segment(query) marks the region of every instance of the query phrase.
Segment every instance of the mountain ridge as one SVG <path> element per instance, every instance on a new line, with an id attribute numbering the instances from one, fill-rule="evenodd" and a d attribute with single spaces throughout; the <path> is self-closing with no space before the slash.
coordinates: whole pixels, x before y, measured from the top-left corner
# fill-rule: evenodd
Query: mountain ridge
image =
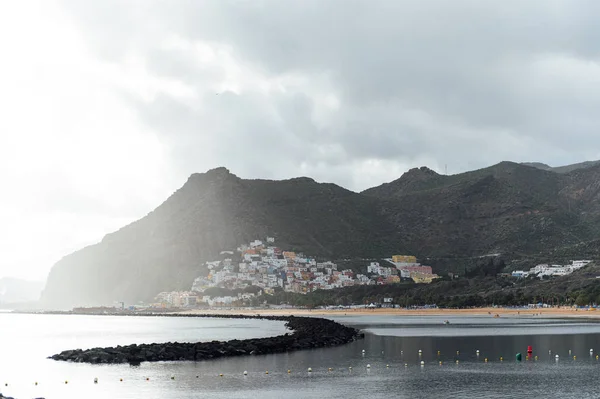
<path id="1" fill-rule="evenodd" d="M 558 248 L 578 245 L 598 238 L 600 164 L 561 174 L 511 162 L 503 162 L 493 166 L 452 176 L 440 175 L 425 167 L 411 169 L 395 181 L 357 193 L 331 183 L 320 183 L 305 177 L 284 180 L 242 179 L 222 167 L 190 175 L 184 184 L 148 215 L 106 236 L 99 242 L 66 256 L 53 266 L 42 296 L 43 304 L 48 307 L 62 307 L 103 304 L 121 301 L 132 303 L 149 300 L 160 291 L 189 289 L 194 278 L 205 272 L 204 262 L 218 257 L 221 251 L 234 249 L 242 243 L 272 235 L 280 247 L 327 259 L 338 259 L 389 256 L 393 253 L 411 253 L 423 259 L 473 257 L 499 252 L 511 257 L 530 256 Z M 463 268 L 462 264 L 446 265 L 442 262 L 436 265 L 440 271 Z"/>

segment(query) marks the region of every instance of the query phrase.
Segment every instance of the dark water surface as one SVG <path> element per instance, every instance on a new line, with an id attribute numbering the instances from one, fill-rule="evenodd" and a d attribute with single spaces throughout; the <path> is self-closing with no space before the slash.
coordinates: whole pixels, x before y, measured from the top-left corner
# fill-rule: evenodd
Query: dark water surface
<path id="1" fill-rule="evenodd" d="M 367 334 L 366 339 L 340 347 L 274 355 L 244 357 L 194 363 L 184 362 L 144 363 L 138 367 L 123 365 L 91 365 L 56 362 L 44 358 L 62 349 L 142 342 L 178 340 L 184 341 L 242 338 L 282 334 L 283 324 L 253 320 L 152 318 L 122 317 L 9 315 L 0 314 L 1 331 L 0 352 L 0 392 L 20 398 L 43 396 L 47 398 L 349 398 L 359 397 L 380 398 L 520 398 L 525 397 L 600 398 L 600 363 L 595 356 L 600 352 L 600 323 L 581 320 L 569 320 L 524 318 L 359 316 L 334 318 L 339 321 L 363 329 Z M 536 359 L 525 360 L 527 345 L 532 345 Z M 523 362 L 515 362 L 516 352 L 523 352 Z M 94 376 L 100 380 L 98 384 L 93 383 Z M 446 319 L 450 321 L 449 326 L 442 323 Z"/>

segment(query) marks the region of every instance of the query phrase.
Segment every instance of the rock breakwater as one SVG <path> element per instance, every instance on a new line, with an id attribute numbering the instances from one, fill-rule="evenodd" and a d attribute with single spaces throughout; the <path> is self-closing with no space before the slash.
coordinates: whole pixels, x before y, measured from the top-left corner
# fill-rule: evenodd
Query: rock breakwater
<path id="1" fill-rule="evenodd" d="M 176 317 L 236 318 L 273 320 L 286 322 L 286 327 L 292 331 L 280 336 L 254 339 L 187 343 L 172 342 L 162 343 L 140 344 L 101 348 L 67 350 L 49 357 L 55 360 L 99 364 L 110 364 L 123 363 L 138 364 L 142 362 L 171 361 L 199 361 L 225 357 L 281 353 L 299 350 L 336 346 L 348 343 L 364 336 L 357 330 L 327 319 L 308 317 L 284 316 L 212 315 L 182 315 Z"/>

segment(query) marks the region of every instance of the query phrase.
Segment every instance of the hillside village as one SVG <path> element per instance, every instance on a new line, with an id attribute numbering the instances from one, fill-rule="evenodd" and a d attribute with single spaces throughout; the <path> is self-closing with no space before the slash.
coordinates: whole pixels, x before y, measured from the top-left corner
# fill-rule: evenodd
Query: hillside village
<path id="1" fill-rule="evenodd" d="M 591 260 L 575 260 L 569 265 L 559 265 L 539 264 L 532 268 L 528 271 L 518 270 L 511 273 L 513 277 L 521 278 L 525 278 L 531 276 L 535 276 L 540 278 L 556 276 L 564 276 L 573 273 L 573 272 L 582 268 L 592 262 Z"/>
<path id="2" fill-rule="evenodd" d="M 235 251 L 224 251 L 220 254 L 227 257 L 222 260 L 207 262 L 208 275 L 199 277 L 194 280 L 190 291 L 182 292 L 162 292 L 156 297 L 156 301 L 164 306 L 180 307 L 193 306 L 197 304 L 205 304 L 209 306 L 224 306 L 242 303 L 251 303 L 260 294 L 274 294 L 275 290 L 303 294 L 319 290 L 327 290 L 358 285 L 382 285 L 398 283 L 403 280 L 411 280 L 417 283 L 429 283 L 438 277 L 429 266 L 419 265 L 415 256 L 405 255 L 395 255 L 385 260 L 384 266 L 378 262 L 369 262 L 364 273 L 356 273 L 350 269 L 338 270 L 338 266 L 330 261 L 318 261 L 301 253 L 283 250 L 275 245 L 274 237 L 267 237 L 265 241 L 255 240 L 246 245 L 242 245 Z M 219 288 L 231 291 L 240 291 L 236 296 L 213 296 L 204 294 L 209 288 Z"/>
<path id="3" fill-rule="evenodd" d="M 365 262 L 361 273 L 348 269 L 339 270 L 337 264 L 328 260 L 319 260 L 301 253 L 286 251 L 276 246 L 274 237 L 267 237 L 265 241 L 257 240 L 241 246 L 235 251 L 221 251 L 222 260 L 218 260 L 206 262 L 207 274 L 196 278 L 193 282 L 190 291 L 161 292 L 155 297 L 157 307 L 232 306 L 254 306 L 260 304 L 258 297 L 262 295 L 273 295 L 277 291 L 305 294 L 319 290 L 329 290 L 360 285 L 386 285 L 409 281 L 416 283 L 430 283 L 439 276 L 435 274 L 430 266 L 421 265 L 413 255 L 394 255 L 379 262 Z M 507 275 L 518 278 L 533 276 L 541 278 L 567 275 L 587 265 L 590 260 L 575 260 L 568 266 L 543 264 L 535 266 L 528 271 L 519 270 Z"/>

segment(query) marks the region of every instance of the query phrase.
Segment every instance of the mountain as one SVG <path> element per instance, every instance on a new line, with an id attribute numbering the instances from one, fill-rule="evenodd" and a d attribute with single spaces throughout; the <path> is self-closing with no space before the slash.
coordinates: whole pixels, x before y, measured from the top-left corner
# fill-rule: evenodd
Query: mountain
<path id="1" fill-rule="evenodd" d="M 537 162 L 525 163 L 521 164 L 524 165 L 529 166 L 548 171 L 552 171 L 558 173 L 567 173 L 571 172 L 575 170 L 588 168 L 596 165 L 600 164 L 600 160 L 595 161 L 587 161 L 579 163 L 557 167 L 552 167 L 546 164 Z"/>
<path id="2" fill-rule="evenodd" d="M 396 253 L 410 253 L 434 267 L 436 271 L 463 271 L 472 260 L 490 254 L 500 253 L 508 259 L 522 259 L 542 256 L 552 251 L 566 254 L 575 252 L 583 256 L 595 246 L 585 244 L 600 237 L 600 165 L 560 174 L 510 162 L 503 162 L 488 168 L 450 176 L 440 175 L 427 168 L 412 169 L 395 181 L 358 193 L 353 192 L 333 184 L 319 183 L 305 177 L 281 181 L 240 179 L 223 167 L 191 176 L 184 185 L 147 216 L 105 237 L 101 242 L 66 256 L 52 267 L 42 298 L 44 306 L 53 308 L 150 300 L 160 291 L 189 289 L 194 278 L 205 272 L 204 261 L 218 259 L 220 251 L 231 250 L 250 240 L 274 236 L 279 247 L 333 260 L 339 259 L 383 257 Z"/>
<path id="3" fill-rule="evenodd" d="M 142 219 L 106 236 L 102 241 L 65 257 L 52 268 L 42 300 L 49 307 L 67 307 L 74 304 L 89 305 L 119 301 L 131 302 L 151 299 L 160 291 L 190 289 L 193 279 L 201 273 L 206 273 L 203 262 L 218 259 L 220 251 L 233 250 L 243 243 L 269 235 L 275 237 L 277 245 L 293 250 L 304 250 L 313 255 L 331 257 L 350 251 L 351 255 L 375 253 L 382 247 L 389 251 L 393 246 L 393 225 L 379 212 L 377 200 L 347 190 L 333 184 L 320 184 L 309 178 L 298 178 L 284 181 L 242 180 L 222 167 L 203 174 L 193 174 L 183 186 L 155 210 Z"/>
<path id="4" fill-rule="evenodd" d="M 5 277 L 0 279 L 0 304 L 22 303 L 23 302 L 38 301 L 45 283 L 37 281 L 28 281 L 9 277 Z"/>
<path id="5" fill-rule="evenodd" d="M 491 167 L 452 176 L 444 176 L 423 168 L 411 170 L 395 181 L 364 191 L 364 195 L 375 197 L 398 205 L 395 225 L 408 233 L 402 238 L 414 237 L 413 242 L 420 245 L 413 252 L 431 257 L 449 256 L 453 257 L 482 255 L 492 253 L 511 253 L 515 256 L 523 256 L 583 242 L 596 237 L 598 233 L 597 220 L 597 179 L 600 166 L 579 170 L 563 175 L 509 162 L 503 162 Z"/>

